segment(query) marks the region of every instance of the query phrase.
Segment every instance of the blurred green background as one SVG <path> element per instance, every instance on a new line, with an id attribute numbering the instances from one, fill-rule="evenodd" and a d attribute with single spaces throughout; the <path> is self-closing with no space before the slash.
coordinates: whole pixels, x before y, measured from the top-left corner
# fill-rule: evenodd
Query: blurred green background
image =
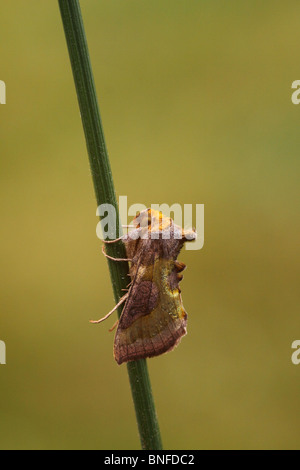
<path id="1" fill-rule="evenodd" d="M 174 352 L 148 361 L 165 449 L 299 448 L 299 393 L 300 367 L 291 363 L 291 341 L 300 338 L 299 305 L 299 191 L 300 107 L 291 104 L 291 83 L 300 78 L 298 54 L 300 2 L 255 1 L 103 0 L 81 2 L 108 149 L 118 195 L 128 195 L 128 203 L 205 203 L 205 245 L 201 251 L 183 251 L 179 258 L 188 265 L 182 285 L 184 305 L 189 315 L 188 334 Z M 0 79 L 7 83 L 7 104 L 0 106 L 1 189 L 1 300 L 0 339 L 7 343 L 7 366 L 0 366 L 0 449 L 136 449 L 139 444 L 126 367 L 118 367 L 112 357 L 113 334 L 107 333 L 115 318 L 97 327 L 88 323 L 106 314 L 114 304 L 107 265 L 101 253 L 101 243 L 96 237 L 96 206 L 83 133 L 58 4 L 34 0 L 9 2 L 1 0 L 0 52 L 1 58 Z"/>

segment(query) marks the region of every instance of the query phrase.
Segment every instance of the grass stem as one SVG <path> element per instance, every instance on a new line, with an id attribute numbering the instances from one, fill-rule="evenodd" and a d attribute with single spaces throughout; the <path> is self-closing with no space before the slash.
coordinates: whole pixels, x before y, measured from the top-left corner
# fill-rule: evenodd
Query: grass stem
<path id="1" fill-rule="evenodd" d="M 108 154 L 105 142 L 92 70 L 80 7 L 79 0 L 58 0 L 62 20 L 72 68 L 89 158 L 96 198 L 98 206 L 106 203 L 114 206 L 117 216 L 117 234 L 119 233 L 120 221 L 117 203 Z M 134 404 L 142 448 L 148 450 L 158 450 L 162 448 L 160 433 L 154 403 L 146 360 L 145 359 L 128 363 L 127 366 Z M 115 300 L 118 304 L 128 283 L 128 262 L 118 263 L 108 259 L 109 268 Z M 121 241 L 116 243 L 108 244 L 106 248 L 108 254 L 115 258 L 126 258 L 125 247 Z M 121 312 L 121 306 L 118 310 L 119 317 Z"/>

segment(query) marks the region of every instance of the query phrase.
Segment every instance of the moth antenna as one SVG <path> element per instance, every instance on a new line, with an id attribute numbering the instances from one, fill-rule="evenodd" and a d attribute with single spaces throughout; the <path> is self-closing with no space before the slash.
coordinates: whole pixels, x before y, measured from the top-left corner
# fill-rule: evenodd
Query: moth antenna
<path id="1" fill-rule="evenodd" d="M 107 319 L 127 298 L 128 297 L 128 293 L 126 293 L 120 300 L 112 310 L 106 315 L 102 318 L 96 321 L 90 320 L 90 323 L 97 324 Z"/>
<path id="2" fill-rule="evenodd" d="M 119 322 L 119 320 L 117 320 L 114 324 L 108 331 L 111 332 L 115 329 Z"/>
<path id="3" fill-rule="evenodd" d="M 122 258 L 115 258 L 108 255 L 106 253 L 104 249 L 104 245 L 102 245 L 102 252 L 104 255 L 106 257 L 112 260 L 117 261 L 132 261 L 132 259 Z"/>

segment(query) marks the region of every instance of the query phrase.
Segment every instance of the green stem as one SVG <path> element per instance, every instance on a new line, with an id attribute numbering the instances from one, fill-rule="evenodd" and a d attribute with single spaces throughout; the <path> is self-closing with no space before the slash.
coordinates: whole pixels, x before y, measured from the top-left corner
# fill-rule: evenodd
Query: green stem
<path id="1" fill-rule="evenodd" d="M 117 216 L 116 234 L 120 233 L 120 221 L 116 197 L 109 160 L 104 137 L 89 54 L 80 7 L 78 0 L 58 0 L 69 53 L 85 136 L 96 197 L 98 206 L 105 203 L 110 204 L 115 208 Z M 128 371 L 142 448 L 148 450 L 157 450 L 162 449 L 162 445 L 148 371 L 146 360 L 139 360 L 127 364 Z M 124 262 L 119 263 L 108 260 L 109 267 L 113 290 L 116 303 L 120 300 L 128 283 L 128 263 Z M 107 251 L 110 256 L 118 258 L 126 258 L 125 248 L 122 242 L 107 245 Z M 118 311 L 119 317 L 121 313 L 121 306 Z"/>

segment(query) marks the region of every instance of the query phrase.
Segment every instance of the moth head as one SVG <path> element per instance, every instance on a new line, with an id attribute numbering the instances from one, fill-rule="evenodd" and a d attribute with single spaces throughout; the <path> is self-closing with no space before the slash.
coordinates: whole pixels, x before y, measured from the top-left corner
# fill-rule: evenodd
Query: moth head
<path id="1" fill-rule="evenodd" d="M 161 233 L 164 231 L 169 229 L 173 224 L 172 219 L 164 216 L 162 212 L 148 208 L 146 210 L 139 212 L 133 220 L 133 223 L 137 229 L 141 229 L 144 234 L 145 235 L 153 233 Z"/>
<path id="2" fill-rule="evenodd" d="M 175 224 L 171 218 L 166 216 L 160 211 L 149 208 L 137 213 L 136 217 L 133 220 L 133 224 L 138 231 L 137 236 L 143 239 L 151 239 L 149 238 L 158 239 L 178 239 L 183 241 L 183 242 L 196 240 L 197 235 L 195 229 L 186 230 Z"/>

